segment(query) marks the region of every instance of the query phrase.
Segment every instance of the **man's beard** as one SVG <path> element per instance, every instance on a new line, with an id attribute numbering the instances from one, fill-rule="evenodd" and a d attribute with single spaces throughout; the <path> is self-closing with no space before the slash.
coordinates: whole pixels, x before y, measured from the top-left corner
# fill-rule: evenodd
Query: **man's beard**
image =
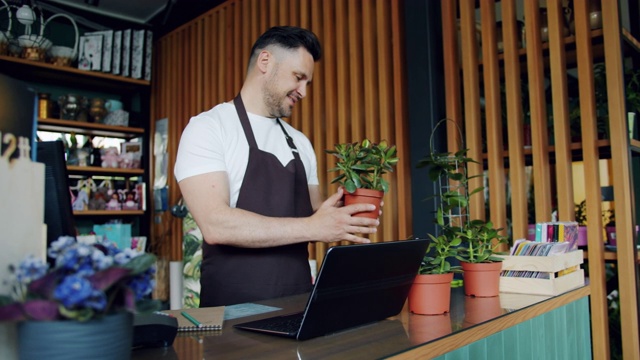
<path id="1" fill-rule="evenodd" d="M 279 91 L 276 87 L 276 78 L 278 73 L 278 69 L 276 68 L 273 73 L 269 80 L 263 85 L 263 96 L 264 102 L 270 115 L 275 118 L 279 118 L 288 117 L 291 115 L 292 111 L 290 106 L 284 104 L 284 103 L 288 96 L 288 94 L 284 95 L 279 95 Z"/>

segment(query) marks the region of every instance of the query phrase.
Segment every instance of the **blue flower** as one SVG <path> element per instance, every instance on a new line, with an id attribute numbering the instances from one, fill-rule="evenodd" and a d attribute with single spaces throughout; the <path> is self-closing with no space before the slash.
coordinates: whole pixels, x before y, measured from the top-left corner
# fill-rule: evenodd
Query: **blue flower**
<path id="1" fill-rule="evenodd" d="M 49 246 L 48 255 L 55 259 L 55 265 L 52 269 L 42 260 L 30 255 L 17 266 L 10 265 L 10 270 L 14 275 L 11 295 L 0 295 L 0 320 L 35 320 L 68 319 L 84 321 L 106 314 L 121 310 L 133 311 L 138 305 L 142 309 L 159 308 L 159 302 L 147 298 L 154 288 L 155 256 L 147 253 L 140 253 L 132 249 L 118 249 L 113 243 L 105 242 L 90 244 L 77 243 L 73 237 L 61 237 Z M 31 304 L 33 300 L 40 301 L 55 312 L 26 312 L 16 315 L 16 304 Z M 131 260 L 140 256 L 139 261 L 131 262 Z M 5 302 L 10 299 L 15 302 Z"/>
<path id="2" fill-rule="evenodd" d="M 112 256 L 122 251 L 115 245 L 115 243 L 105 240 L 102 243 L 101 241 L 101 245 L 104 246 L 107 251 L 107 255 Z"/>
<path id="3" fill-rule="evenodd" d="M 63 250 L 75 244 L 76 242 L 74 237 L 66 236 L 61 236 L 56 240 L 51 243 L 48 252 L 48 256 L 55 259 Z"/>
<path id="4" fill-rule="evenodd" d="M 95 310 L 100 311 L 105 310 L 107 302 L 106 295 L 104 292 L 94 289 L 89 297 L 84 304 L 84 306 L 91 308 Z"/>
<path id="5" fill-rule="evenodd" d="M 106 255 L 101 251 L 97 249 L 95 249 L 92 254 L 91 257 L 94 264 L 95 269 L 99 271 L 108 268 L 112 266 L 115 260 L 111 257 Z"/>
<path id="6" fill-rule="evenodd" d="M 63 279 L 62 283 L 57 286 L 54 291 L 54 298 L 62 302 L 63 305 L 67 308 L 72 308 L 76 306 L 83 306 L 85 301 L 93 294 L 94 289 L 93 289 L 89 280 L 81 276 L 75 275 L 69 275 Z"/>
<path id="7" fill-rule="evenodd" d="M 114 259 L 117 265 L 123 265 L 127 263 L 133 258 L 138 256 L 142 254 L 139 252 L 130 248 L 127 248 L 122 251 L 116 254 L 115 253 Z"/>
<path id="8" fill-rule="evenodd" d="M 88 245 L 79 244 L 65 250 L 59 254 L 59 256 L 56 261 L 56 266 L 60 268 L 75 272 L 79 275 L 88 276 L 96 272 L 93 266 L 92 255 L 93 249 Z"/>
<path id="9" fill-rule="evenodd" d="M 150 294 L 155 286 L 155 280 L 152 278 L 155 273 L 155 269 L 149 269 L 143 273 L 132 278 L 127 285 L 128 287 L 132 289 L 135 295 L 136 300 L 139 300 Z"/>
<path id="10" fill-rule="evenodd" d="M 20 263 L 19 267 L 15 270 L 15 274 L 18 281 L 23 284 L 27 284 L 34 280 L 39 278 L 45 275 L 49 267 L 43 260 L 32 255 L 30 255 L 24 260 Z"/>

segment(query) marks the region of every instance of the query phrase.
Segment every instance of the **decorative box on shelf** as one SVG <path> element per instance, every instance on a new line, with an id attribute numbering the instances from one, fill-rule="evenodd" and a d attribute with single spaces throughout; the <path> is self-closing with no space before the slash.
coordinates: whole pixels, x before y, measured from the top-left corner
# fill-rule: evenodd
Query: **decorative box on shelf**
<path id="1" fill-rule="evenodd" d="M 576 250 L 558 255 L 542 256 L 503 256 L 504 260 L 500 280 L 500 292 L 542 295 L 557 295 L 584 285 L 584 270 L 579 267 L 583 262 L 583 250 Z M 531 277 L 531 272 L 540 274 L 542 277 Z M 508 272 L 511 272 L 511 276 L 507 276 Z"/>

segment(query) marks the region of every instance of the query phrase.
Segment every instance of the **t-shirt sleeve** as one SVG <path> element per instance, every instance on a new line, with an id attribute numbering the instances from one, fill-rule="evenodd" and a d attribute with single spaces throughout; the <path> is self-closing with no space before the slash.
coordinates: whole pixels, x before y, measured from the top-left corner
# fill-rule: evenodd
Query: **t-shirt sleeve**
<path id="1" fill-rule="evenodd" d="M 299 139 L 296 139 L 296 146 L 300 148 L 301 158 L 306 165 L 307 179 L 308 185 L 318 185 L 319 181 L 317 171 L 317 160 L 314 149 L 311 143 L 306 136 L 300 133 Z"/>
<path id="2" fill-rule="evenodd" d="M 224 156 L 224 146 L 222 130 L 218 123 L 212 117 L 202 114 L 190 119 L 181 136 L 174 168 L 174 174 L 178 182 L 186 178 L 206 173 L 218 171 L 227 171 Z"/>

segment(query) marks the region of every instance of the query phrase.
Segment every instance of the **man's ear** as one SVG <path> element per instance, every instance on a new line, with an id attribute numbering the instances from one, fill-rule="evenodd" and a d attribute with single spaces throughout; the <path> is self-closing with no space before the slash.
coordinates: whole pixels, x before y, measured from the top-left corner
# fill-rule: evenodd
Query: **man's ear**
<path id="1" fill-rule="evenodd" d="M 269 63 L 273 61 L 273 54 L 270 52 L 266 50 L 262 50 L 259 54 L 256 63 L 257 68 L 259 69 L 261 73 L 266 73 L 268 69 Z"/>

